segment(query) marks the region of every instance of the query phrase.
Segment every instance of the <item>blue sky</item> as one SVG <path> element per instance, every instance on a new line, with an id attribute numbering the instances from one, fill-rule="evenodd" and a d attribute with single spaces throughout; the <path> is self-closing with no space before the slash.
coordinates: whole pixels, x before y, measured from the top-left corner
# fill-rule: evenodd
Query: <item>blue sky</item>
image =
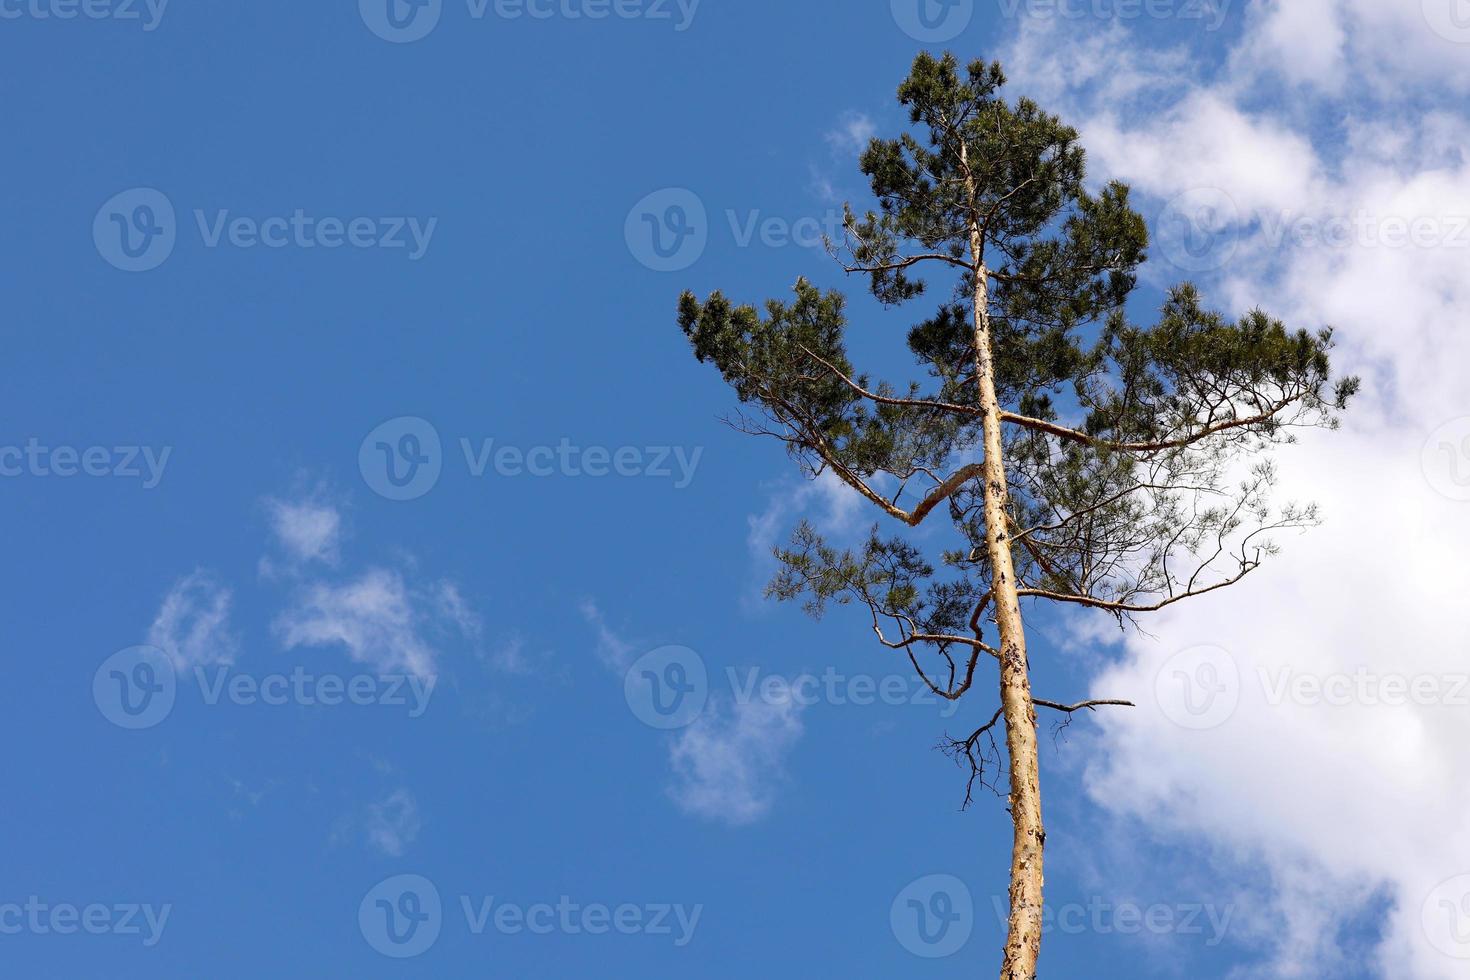
<path id="1" fill-rule="evenodd" d="M 7 664 L 0 729 L 11 748 L 0 825 L 0 966 L 9 977 L 331 976 L 960 977 L 997 965 L 1010 831 L 1003 801 L 986 793 L 962 813 L 963 774 L 933 746 L 991 717 L 989 683 L 952 713 L 930 702 L 851 614 L 818 622 L 760 600 L 769 547 L 804 514 L 848 534 L 870 519 L 825 485 L 804 485 L 777 446 L 721 425 L 734 399 L 689 353 L 672 315 L 683 288 L 761 301 L 801 276 L 840 287 L 842 276 L 812 239 L 845 199 L 865 203 L 854 147 L 902 122 L 891 95 L 922 41 L 902 1 L 831 5 L 725 0 L 466 4 L 380 10 L 373 2 L 130 5 L 39 0 L 0 0 L 6 305 L 0 380 L 0 515 Z M 1149 769 L 1136 732 L 1110 740 L 1085 720 L 1043 743 L 1054 927 L 1044 950 L 1047 976 L 1217 976 L 1279 958 L 1267 921 L 1282 878 L 1256 863 L 1272 841 L 1214 837 L 1197 813 L 1150 817 L 1110 803 L 1108 750 Z M 1049 19 L 1084 54 L 1090 32 L 1125 31 L 1117 75 L 1140 76 L 1187 61 L 1202 99 L 1245 37 L 1274 38 L 1273 6 L 1232 3 L 1162 17 Z M 1039 692 L 1069 701 L 1087 694 L 1108 664 L 1144 656 L 1086 625 L 1040 613 L 1030 627 Z M 938 20 L 944 44 L 966 57 L 1024 56 L 1023 79 L 1045 77 L 1032 7 L 979 1 Z M 1290 109 L 1299 78 L 1265 76 L 1235 104 L 1273 107 L 1281 173 L 1303 149 L 1334 159 L 1347 138 Z M 1394 886 L 1366 867 L 1318 928 L 1371 962 Z M 1105 175 L 1144 180 L 1151 221 L 1182 186 L 1118 124 L 1103 135 Z M 908 371 L 902 340 L 909 313 L 880 311 L 851 281 L 858 358 Z M 1114 79 L 1078 72 L 1057 85 L 1058 107 L 1090 107 Z M 697 705 L 671 721 L 649 699 L 648 678 L 691 686 Z M 1141 314 L 1182 271 L 1158 259 L 1137 301 Z M 1183 97 L 1141 85 L 1127 93 L 1129 112 Z M 1139 798 L 1209 798 L 1181 779 Z M 1221 305 L 1277 282 L 1222 282 Z M 1309 869 L 1328 860 L 1296 839 L 1280 846 Z M 1363 93 L 1324 86 L 1321 105 L 1357 106 Z M 1331 977 L 1377 976 L 1370 965 L 1335 964 Z M 1460 122 L 1450 118 L 1434 146 L 1457 145 Z M 947 932 L 915 913 L 960 915 Z M 1122 672 L 1108 679 L 1146 687 L 1150 674 Z"/>

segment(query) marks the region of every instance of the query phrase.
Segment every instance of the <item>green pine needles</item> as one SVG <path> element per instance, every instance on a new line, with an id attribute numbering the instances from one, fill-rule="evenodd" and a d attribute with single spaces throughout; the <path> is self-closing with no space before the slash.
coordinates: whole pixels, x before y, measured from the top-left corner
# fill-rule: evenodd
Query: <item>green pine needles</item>
<path id="1" fill-rule="evenodd" d="M 996 663 L 1001 705 L 989 724 L 945 746 L 970 769 L 970 787 L 1000 770 L 984 739 L 1004 719 L 1011 808 L 1016 827 L 1003 980 L 1032 980 L 1040 945 L 1043 830 L 1036 759 L 1035 708 L 1070 712 L 1116 702 L 1061 703 L 1032 696 L 1023 617 L 1042 601 L 1102 610 L 1121 621 L 1239 582 L 1274 552 L 1273 532 L 1316 523 L 1314 507 L 1273 503 L 1270 450 L 1292 441 L 1301 426 L 1335 427 L 1358 382 L 1331 377 L 1331 331 L 1292 330 L 1260 310 L 1232 320 L 1205 308 L 1194 285 L 1173 288 L 1154 325 L 1134 324 L 1125 308 L 1148 248 L 1148 231 L 1122 182 L 1090 192 L 1077 132 L 1026 99 L 1007 102 L 1001 66 L 921 54 L 897 94 L 913 125 L 894 139 L 874 139 L 860 159 L 877 208 L 846 215 L 843 241 L 830 243 L 846 272 L 863 274 L 874 297 L 888 307 L 913 305 L 941 286 L 944 295 L 907 332 L 923 377 L 890 382 L 857 370 L 848 356 L 846 299 L 800 279 L 789 297 L 754 306 L 684 294 L 678 320 L 699 361 L 713 363 L 740 400 L 739 428 L 778 439 L 809 476 L 830 472 L 874 505 L 900 533 L 875 530 L 860 548 L 830 546 L 808 523 L 797 527 L 768 592 L 820 615 L 832 603 L 859 607 L 883 646 L 903 653 L 933 691 L 953 701 L 973 691 L 981 662 Z M 955 532 L 949 547 L 928 555 L 900 532 L 933 518 L 940 511 Z"/>

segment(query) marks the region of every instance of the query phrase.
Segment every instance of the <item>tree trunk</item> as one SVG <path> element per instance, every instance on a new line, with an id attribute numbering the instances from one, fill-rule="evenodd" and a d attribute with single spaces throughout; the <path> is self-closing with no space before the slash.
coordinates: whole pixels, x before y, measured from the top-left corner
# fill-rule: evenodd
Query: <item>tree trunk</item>
<path id="1" fill-rule="evenodd" d="M 1023 621 L 1020 612 L 1008 524 L 1008 488 L 1003 454 L 1001 412 L 995 384 L 988 298 L 988 273 L 983 260 L 983 242 L 978 225 L 972 225 L 971 244 L 975 270 L 975 339 L 980 408 L 983 413 L 985 516 L 988 551 L 992 566 L 992 605 L 999 631 L 1000 691 L 1010 768 L 1010 806 L 1014 827 L 1010 890 L 1010 909 L 1001 980 L 1034 980 L 1040 951 L 1043 904 L 1043 853 L 1045 837 L 1041 808 L 1036 717 L 1032 700 Z"/>

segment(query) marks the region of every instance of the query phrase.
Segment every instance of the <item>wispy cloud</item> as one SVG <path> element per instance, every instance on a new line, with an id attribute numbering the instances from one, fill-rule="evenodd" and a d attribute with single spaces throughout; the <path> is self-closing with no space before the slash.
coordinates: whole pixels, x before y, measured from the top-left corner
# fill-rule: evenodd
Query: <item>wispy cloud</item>
<path id="1" fill-rule="evenodd" d="M 368 805 L 365 823 L 365 836 L 368 846 L 382 854 L 391 857 L 401 857 L 419 835 L 421 824 L 417 802 L 409 791 L 399 788 L 384 800 Z"/>
<path id="2" fill-rule="evenodd" d="M 483 632 L 483 620 L 469 605 L 457 584 L 447 580 L 441 580 L 432 589 L 432 598 L 441 616 L 454 625 L 462 635 L 468 638 L 478 640 Z"/>
<path id="3" fill-rule="evenodd" d="M 729 702 L 713 699 L 698 720 L 672 737 L 669 743 L 669 759 L 674 779 L 667 794 L 687 814 L 736 826 L 753 823 L 769 811 L 784 777 L 784 759 L 804 731 L 800 716 L 805 708 L 787 693 L 785 697 Z M 595 601 L 583 600 L 580 610 L 597 635 L 595 654 L 605 667 L 622 677 L 641 651 L 636 645 L 612 630 Z"/>
<path id="4" fill-rule="evenodd" d="M 610 669 L 620 674 L 626 671 L 633 661 L 634 645 L 615 633 L 607 624 L 598 606 L 593 600 L 585 599 L 580 603 L 579 608 L 583 616 L 594 629 L 597 635 L 597 642 L 594 649 L 599 660 Z"/>
<path id="5" fill-rule="evenodd" d="M 429 631 L 444 628 L 446 621 L 439 616 L 433 597 L 414 594 L 398 571 L 373 567 L 355 579 L 342 584 L 315 582 L 300 589 L 292 606 L 277 618 L 275 628 L 285 648 L 342 646 L 354 661 L 368 665 L 380 673 L 408 673 L 422 677 L 435 675 L 438 655 L 429 638 Z M 463 634 L 463 624 L 450 619 L 447 623 Z"/>
<path id="6" fill-rule="evenodd" d="M 197 570 L 176 583 L 167 594 L 148 632 L 147 644 L 161 649 L 180 672 L 195 666 L 232 663 L 238 652 L 239 642 L 230 627 L 232 592 L 203 570 Z"/>
<path id="7" fill-rule="evenodd" d="M 810 164 L 811 191 L 824 202 L 837 205 L 848 195 L 842 188 L 842 182 L 850 179 L 854 157 L 862 152 L 876 133 L 876 126 L 865 113 L 850 111 L 842 115 L 834 126 L 823 135 L 830 151 L 829 159 Z"/>
<path id="8" fill-rule="evenodd" d="M 776 547 L 785 544 L 799 520 L 807 520 L 821 533 L 834 539 L 837 544 L 849 544 L 860 528 L 865 527 L 869 504 L 828 470 L 815 479 L 798 482 L 793 478 L 781 480 L 769 488 L 766 507 L 763 511 L 747 516 L 747 542 L 756 575 L 752 588 L 741 600 L 748 610 L 764 608 L 764 588 L 777 566 L 773 553 Z"/>
<path id="9" fill-rule="evenodd" d="M 864 113 L 853 111 L 843 114 L 836 127 L 825 134 L 825 138 L 834 151 L 847 154 L 864 151 L 876 134 L 876 127 L 872 120 Z"/>
<path id="10" fill-rule="evenodd" d="M 776 699 L 758 699 L 747 702 L 712 703 L 701 718 L 678 734 L 670 747 L 670 759 L 676 780 L 668 792 L 677 805 L 688 814 L 736 826 L 749 825 L 770 812 L 778 789 L 785 777 L 784 760 L 803 733 L 802 705 L 791 697 Z"/>
<path id="11" fill-rule="evenodd" d="M 551 651 L 533 649 L 526 639 L 519 634 L 514 634 L 490 650 L 485 657 L 486 662 L 495 672 L 514 677 L 539 676 L 547 680 L 564 680 L 560 671 L 552 669 L 553 655 Z"/>

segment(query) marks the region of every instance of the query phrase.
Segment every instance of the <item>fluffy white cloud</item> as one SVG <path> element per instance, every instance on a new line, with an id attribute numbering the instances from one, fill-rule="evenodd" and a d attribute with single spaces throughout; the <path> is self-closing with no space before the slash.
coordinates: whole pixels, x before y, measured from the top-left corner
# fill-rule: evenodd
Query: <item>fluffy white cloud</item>
<path id="1" fill-rule="evenodd" d="M 274 499 L 267 501 L 273 545 L 286 556 L 285 568 L 294 590 L 289 606 L 275 619 L 275 630 L 285 648 L 341 646 L 355 660 L 381 673 L 407 672 L 424 678 L 435 673 L 440 642 L 449 639 L 479 642 L 484 625 L 454 582 L 441 581 L 426 585 L 412 584 L 404 571 L 376 566 L 338 581 L 311 577 L 313 565 L 339 566 L 344 521 L 339 510 L 316 495 L 295 501 Z M 260 567 L 267 577 L 283 569 L 267 557 Z"/>
<path id="2" fill-rule="evenodd" d="M 323 582 L 310 583 L 300 590 L 292 606 L 279 616 L 275 625 L 283 645 L 289 649 L 304 646 L 342 646 L 353 660 L 368 665 L 380 674 L 407 673 L 426 678 L 436 673 L 437 651 L 430 641 L 431 632 L 441 632 L 446 624 L 433 601 L 439 590 L 425 596 L 412 591 L 398 571 L 373 567 L 355 579 L 340 584 Z M 449 622 L 462 630 L 462 623 Z"/>
<path id="3" fill-rule="evenodd" d="M 318 561 L 334 565 L 338 562 L 342 523 L 341 513 L 334 507 L 311 499 L 295 502 L 272 499 L 266 502 L 275 541 L 291 561 L 302 564 Z"/>
<path id="4" fill-rule="evenodd" d="M 207 572 L 197 570 L 176 583 L 167 594 L 148 632 L 147 643 L 162 650 L 180 672 L 195 666 L 232 663 L 238 651 L 238 640 L 230 629 L 231 590 L 221 585 Z"/>
<path id="5" fill-rule="evenodd" d="M 738 826 L 752 823 L 769 813 L 784 775 L 784 759 L 803 733 L 802 705 L 789 696 L 721 704 L 713 701 L 699 719 L 680 732 L 670 746 L 670 757 L 676 780 L 668 791 L 678 806 L 689 814 Z"/>
<path id="6" fill-rule="evenodd" d="M 1391 98 L 1401 94 L 1406 85 L 1462 86 L 1470 82 L 1470 21 L 1460 0 L 1260 0 L 1249 7 L 1250 32 L 1234 54 L 1236 74 L 1246 67 L 1329 95 L 1348 96 L 1356 89 Z"/>
<path id="7" fill-rule="evenodd" d="M 1085 782 L 1094 799 L 1119 816 L 1267 878 L 1270 926 L 1254 933 L 1268 962 L 1251 976 L 1312 977 L 1332 974 L 1334 929 L 1368 909 L 1370 895 L 1389 899 L 1382 941 L 1370 956 L 1389 980 L 1445 980 L 1466 975 L 1470 928 L 1470 881 L 1443 883 L 1470 872 L 1470 712 L 1458 679 L 1470 672 L 1470 626 L 1461 610 L 1470 586 L 1470 503 L 1459 502 L 1470 463 L 1470 393 L 1462 378 L 1470 351 L 1470 172 L 1464 150 L 1470 123 L 1454 110 L 1419 111 L 1415 83 L 1432 77 L 1443 92 L 1470 83 L 1470 49 L 1431 29 L 1422 12 L 1437 2 L 1314 1 L 1257 4 L 1228 68 L 1218 74 L 1173 75 L 1181 52 L 1152 50 L 1120 30 L 1103 44 L 1055 25 L 1028 24 L 1007 62 L 1020 89 L 1081 124 L 1096 176 L 1122 178 L 1144 192 L 1154 215 L 1175 195 L 1214 187 L 1237 205 L 1218 268 L 1195 274 L 1208 295 L 1237 312 L 1258 303 L 1303 327 L 1337 326 L 1342 368 L 1364 375 L 1365 391 L 1340 433 L 1313 433 L 1282 456 L 1282 497 L 1320 501 L 1326 526 L 1283 543 L 1286 552 L 1246 583 L 1147 620 L 1148 636 L 1130 635 L 1120 659 L 1096 679 L 1096 696 L 1136 696 L 1140 710 L 1103 716 Z M 1201 643 L 1224 651 L 1180 662 L 1174 656 Z M 1423 704 L 1396 694 L 1401 683 L 1432 692 Z M 1156 259 L 1157 280 L 1187 277 Z M 1332 230 L 1330 243 L 1305 232 Z"/>

